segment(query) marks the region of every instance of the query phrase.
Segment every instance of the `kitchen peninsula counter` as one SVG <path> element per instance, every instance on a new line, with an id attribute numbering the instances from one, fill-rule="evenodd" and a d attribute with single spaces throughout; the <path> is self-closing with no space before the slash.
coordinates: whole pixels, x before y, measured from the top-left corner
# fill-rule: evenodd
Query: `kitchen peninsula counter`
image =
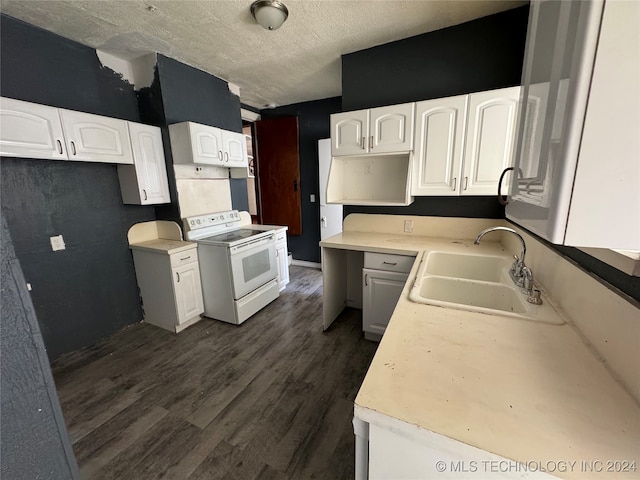
<path id="1" fill-rule="evenodd" d="M 637 401 L 604 365 L 563 311 L 566 324 L 556 325 L 416 303 L 408 299 L 423 253 L 433 249 L 481 253 L 512 253 L 499 243 L 484 240 L 478 247 L 471 240 L 485 227 L 482 220 L 466 219 L 470 232 L 452 231 L 461 238 L 438 238 L 445 230 L 438 228 L 430 229 L 434 236 L 348 230 L 321 242 L 324 257 L 336 250 L 344 250 L 417 255 L 406 285 L 355 401 L 355 417 L 372 425 L 424 439 L 435 446 L 454 453 L 454 457 L 478 461 L 476 475 L 463 478 L 484 478 L 481 461 L 488 458 L 503 458 L 538 467 L 538 476 L 546 463 L 549 474 L 562 478 L 640 478 L 640 408 Z M 438 470 L 432 461 L 432 471 L 425 471 L 425 478 L 449 478 L 446 470 Z M 609 462 L 630 462 L 626 472 L 606 471 Z M 548 467 L 569 461 L 561 472 Z M 490 226 L 507 224 L 499 220 L 490 220 Z M 624 463 L 611 464 L 614 469 L 623 469 Z"/>

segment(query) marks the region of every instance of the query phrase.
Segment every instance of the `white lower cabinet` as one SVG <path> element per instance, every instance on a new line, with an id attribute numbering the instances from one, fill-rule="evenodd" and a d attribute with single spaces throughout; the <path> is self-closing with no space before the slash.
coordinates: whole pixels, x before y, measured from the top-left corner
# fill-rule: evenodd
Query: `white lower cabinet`
<path id="1" fill-rule="evenodd" d="M 379 341 L 384 333 L 407 280 L 414 258 L 410 256 L 365 252 L 364 259 L 364 267 L 362 271 L 363 284 L 363 328 L 365 339 Z"/>
<path id="2" fill-rule="evenodd" d="M 159 127 L 128 122 L 134 161 L 134 165 L 118 165 L 118 173 L 123 201 L 125 204 L 148 205 L 155 204 L 170 203 L 170 197 L 161 132 Z"/>
<path id="3" fill-rule="evenodd" d="M 202 291 L 196 244 L 193 247 L 170 255 L 164 252 L 138 248 L 132 245 L 136 274 L 144 311 L 144 321 L 160 327 L 177 333 L 196 322 L 200 319 L 200 314 L 204 312 Z"/>
<path id="4" fill-rule="evenodd" d="M 203 301 L 199 268 L 197 261 L 173 269 L 172 273 L 174 282 L 174 295 L 176 304 L 177 316 L 177 326 L 181 325 L 203 312 Z"/>
<path id="5" fill-rule="evenodd" d="M 549 480 L 559 478 L 532 467 L 532 462 L 519 463 L 430 431 L 392 419 L 385 420 L 386 425 L 367 424 L 356 417 L 354 423 L 356 438 L 356 465 L 361 467 L 356 471 L 356 480 L 402 480 L 429 479 L 456 480 L 462 478 L 479 478 L 502 480 L 512 480 L 525 478 L 533 480 Z M 368 450 L 365 444 L 368 436 Z M 358 450 L 358 442 L 362 446 Z"/>
<path id="6" fill-rule="evenodd" d="M 276 233 L 275 238 L 276 257 L 278 270 L 278 285 L 280 291 L 284 290 L 289 281 L 289 270 L 288 257 L 287 244 L 286 229 L 282 229 Z"/>

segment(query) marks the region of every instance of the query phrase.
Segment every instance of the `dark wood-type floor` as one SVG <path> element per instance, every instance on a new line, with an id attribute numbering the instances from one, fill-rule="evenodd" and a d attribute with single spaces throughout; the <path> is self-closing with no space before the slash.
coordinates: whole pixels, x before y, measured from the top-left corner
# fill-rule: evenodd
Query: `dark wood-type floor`
<path id="1" fill-rule="evenodd" d="M 82 476 L 86 479 L 207 479 L 353 479 L 354 467 L 354 440 L 352 428 L 353 401 L 376 349 L 376 344 L 364 340 L 361 330 L 361 312 L 347 309 L 326 333 L 321 331 L 322 283 L 320 270 L 293 266 L 291 270 L 291 282 L 277 300 L 239 327 L 206 319 L 176 335 L 142 322 L 120 332 L 96 346 L 67 355 L 56 361 L 52 367 L 63 411 Z"/>

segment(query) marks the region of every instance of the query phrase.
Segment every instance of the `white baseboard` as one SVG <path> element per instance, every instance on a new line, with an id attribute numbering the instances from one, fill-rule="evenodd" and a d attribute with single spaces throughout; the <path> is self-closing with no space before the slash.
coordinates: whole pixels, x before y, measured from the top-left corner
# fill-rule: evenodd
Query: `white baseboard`
<path id="1" fill-rule="evenodd" d="M 292 258 L 291 264 L 296 266 L 300 266 L 310 268 L 321 269 L 321 264 L 319 263 L 312 262 L 293 259 Z"/>

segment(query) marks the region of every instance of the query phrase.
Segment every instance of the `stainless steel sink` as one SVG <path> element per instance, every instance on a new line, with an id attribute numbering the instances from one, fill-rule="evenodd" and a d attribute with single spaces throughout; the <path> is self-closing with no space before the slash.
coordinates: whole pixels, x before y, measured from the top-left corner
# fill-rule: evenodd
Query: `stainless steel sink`
<path id="1" fill-rule="evenodd" d="M 539 305 L 528 303 L 527 298 L 512 281 L 508 273 L 512 260 L 508 255 L 488 255 L 435 251 L 425 252 L 409 297 L 414 302 L 496 315 L 500 315 L 560 325 L 565 322 L 547 301 Z"/>

